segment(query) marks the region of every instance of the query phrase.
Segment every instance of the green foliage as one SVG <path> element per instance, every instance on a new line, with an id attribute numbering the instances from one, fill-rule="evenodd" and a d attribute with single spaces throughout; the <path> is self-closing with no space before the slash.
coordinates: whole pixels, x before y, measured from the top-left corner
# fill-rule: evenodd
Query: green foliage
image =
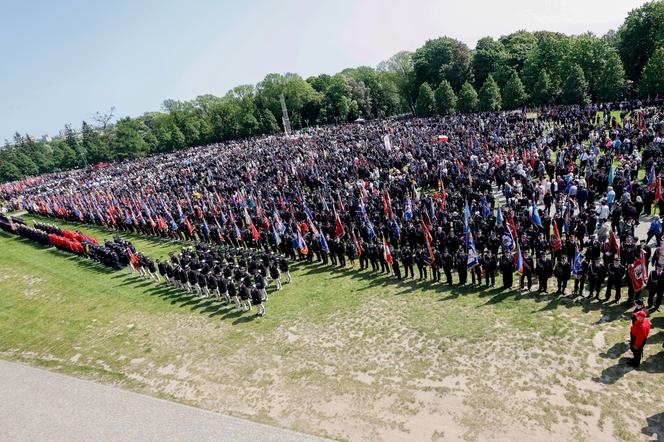
<path id="1" fill-rule="evenodd" d="M 513 73 L 510 79 L 508 80 L 503 89 L 502 96 L 503 107 L 510 110 L 524 106 L 528 98 L 524 86 L 519 77 L 516 73 Z"/>
<path id="2" fill-rule="evenodd" d="M 471 74 L 470 67 L 470 52 L 467 46 L 463 43 L 457 40 L 447 37 L 443 37 L 432 40 L 428 40 L 422 47 L 417 49 L 413 55 L 413 62 L 417 85 L 426 82 L 435 87 L 439 85 L 442 80 L 447 79 L 454 89 L 458 90 L 464 82 L 468 80 Z"/>
<path id="3" fill-rule="evenodd" d="M 459 92 L 458 97 L 457 104 L 459 111 L 466 113 L 471 112 L 475 112 L 478 107 L 478 97 L 477 93 L 473 87 L 469 82 L 464 83 Z"/>
<path id="4" fill-rule="evenodd" d="M 480 87 L 491 73 L 507 65 L 507 61 L 509 56 L 502 43 L 493 39 L 492 37 L 484 37 L 478 41 L 472 59 L 472 65 L 476 87 Z"/>
<path id="5" fill-rule="evenodd" d="M 571 67 L 569 74 L 566 79 L 562 91 L 562 102 L 565 104 L 585 104 L 589 101 L 588 96 L 588 83 L 582 69 L 579 65 L 576 64 Z"/>
<path id="6" fill-rule="evenodd" d="M 501 109 L 501 96 L 499 87 L 491 75 L 489 75 L 479 91 L 479 109 L 482 111 L 495 111 Z"/>
<path id="7" fill-rule="evenodd" d="M 555 96 L 555 90 L 552 84 L 548 73 L 544 70 L 542 70 L 539 75 L 533 87 L 531 95 L 533 104 L 538 105 L 544 105 L 553 103 Z"/>
<path id="8" fill-rule="evenodd" d="M 434 94 L 429 84 L 425 82 L 420 87 L 418 96 L 416 104 L 416 112 L 417 116 L 422 117 L 428 117 L 433 115 L 435 110 L 435 101 Z"/>
<path id="9" fill-rule="evenodd" d="M 644 97 L 649 95 L 653 97 L 659 94 L 664 94 L 664 48 L 658 48 L 645 66 L 640 85 L 640 92 Z"/>
<path id="10" fill-rule="evenodd" d="M 608 55 L 605 61 L 605 65 L 600 74 L 595 85 L 595 96 L 596 100 L 601 102 L 612 101 L 621 98 L 624 88 L 625 80 L 625 72 L 621 61 L 616 51 L 612 50 Z"/>
<path id="11" fill-rule="evenodd" d="M 136 158 L 144 156 L 148 153 L 148 145 L 135 127 L 134 122 L 129 118 L 121 119 L 117 124 L 112 145 L 115 146 L 115 153 L 119 159 L 125 159 Z"/>
<path id="12" fill-rule="evenodd" d="M 452 114 L 456 112 L 457 102 L 457 98 L 450 84 L 447 80 L 443 80 L 435 92 L 435 103 L 436 111 L 439 115 L 443 115 Z"/>
<path id="13" fill-rule="evenodd" d="M 628 78 L 635 82 L 641 78 L 642 70 L 657 48 L 664 44 L 664 1 L 650 1 L 639 8 L 631 10 L 618 32 L 618 42 L 617 46 Z"/>

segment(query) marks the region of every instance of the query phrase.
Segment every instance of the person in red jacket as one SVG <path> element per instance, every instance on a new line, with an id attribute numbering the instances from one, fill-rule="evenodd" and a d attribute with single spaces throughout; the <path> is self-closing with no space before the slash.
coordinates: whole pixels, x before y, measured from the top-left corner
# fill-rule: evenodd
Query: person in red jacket
<path id="1" fill-rule="evenodd" d="M 628 365 L 638 369 L 640 365 L 644 347 L 650 331 L 650 323 L 644 310 L 634 313 L 635 320 L 631 328 L 630 333 L 631 337 L 630 342 L 631 342 L 630 349 L 632 352 L 634 357 L 628 361 Z"/>

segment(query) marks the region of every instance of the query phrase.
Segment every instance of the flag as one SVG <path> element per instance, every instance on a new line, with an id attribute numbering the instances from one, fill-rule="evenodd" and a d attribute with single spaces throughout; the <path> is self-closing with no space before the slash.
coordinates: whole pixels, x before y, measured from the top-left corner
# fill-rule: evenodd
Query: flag
<path id="1" fill-rule="evenodd" d="M 497 221 L 498 225 L 503 225 L 504 223 L 504 219 L 501 207 L 499 206 L 497 210 Z"/>
<path id="2" fill-rule="evenodd" d="M 383 248 L 384 258 L 387 263 L 391 265 L 393 262 L 393 257 L 390 250 L 389 246 L 384 236 L 383 236 L 382 240 L 383 244 Z"/>
<path id="3" fill-rule="evenodd" d="M 628 266 L 630 278 L 632 279 L 634 290 L 636 292 L 640 291 L 644 286 L 648 278 L 647 263 L 645 252 L 641 250 L 639 258 L 632 264 Z"/>
<path id="4" fill-rule="evenodd" d="M 282 241 L 278 231 L 277 230 L 275 225 L 273 223 L 272 227 L 272 231 L 276 247 L 277 246 L 279 246 Z"/>
<path id="5" fill-rule="evenodd" d="M 299 226 L 297 230 L 296 243 L 296 247 L 303 255 L 307 255 L 308 253 L 308 248 L 306 243 L 300 231 Z"/>
<path id="6" fill-rule="evenodd" d="M 469 207 L 467 200 L 464 205 L 464 223 L 467 225 L 471 216 L 471 215 Z"/>
<path id="7" fill-rule="evenodd" d="M 661 180 L 661 177 L 658 177 L 657 180 L 656 193 L 655 198 L 658 202 L 660 199 L 664 199 L 662 197 Z"/>
<path id="8" fill-rule="evenodd" d="M 502 241 L 501 245 L 504 251 L 509 252 L 513 251 L 515 247 L 515 243 L 513 235 L 511 230 L 508 226 L 504 226 L 504 231 L 502 237 Z"/>
<path id="9" fill-rule="evenodd" d="M 259 241 L 260 237 L 261 237 L 260 233 L 257 229 L 253 223 L 252 224 L 251 222 L 250 227 L 254 241 Z"/>
<path id="10" fill-rule="evenodd" d="M 534 201 L 533 200 L 530 212 L 530 218 L 532 223 L 539 227 L 543 227 L 541 219 L 538 213 L 538 211 L 537 206 L 536 206 Z"/>
<path id="11" fill-rule="evenodd" d="M 609 171 L 608 177 L 608 181 L 609 185 L 612 185 L 614 180 L 614 171 L 613 164 L 611 164 Z"/>
<path id="12" fill-rule="evenodd" d="M 580 252 L 577 246 L 575 255 L 574 264 L 573 263 L 572 273 L 575 277 L 579 277 L 582 271 L 584 255 L 580 253 Z"/>
<path id="13" fill-rule="evenodd" d="M 466 225 L 466 244 L 468 251 L 467 253 L 468 257 L 467 264 L 467 268 L 470 269 L 478 265 L 479 263 L 477 252 L 475 248 L 473 239 L 472 234 L 468 225 Z"/>
<path id="14" fill-rule="evenodd" d="M 620 256 L 620 246 L 617 238 L 614 232 L 611 232 L 609 240 L 609 248 L 610 252 L 616 254 L 614 255 Z"/>
<path id="15" fill-rule="evenodd" d="M 551 239 L 551 247 L 554 251 L 559 250 L 562 248 L 562 242 L 556 221 L 553 224 L 553 235 Z"/>
<path id="16" fill-rule="evenodd" d="M 407 220 L 411 220 L 413 217 L 413 213 L 412 206 L 411 202 L 409 198 L 406 198 L 404 205 L 404 218 Z"/>
<path id="17" fill-rule="evenodd" d="M 482 213 L 483 217 L 486 217 L 492 214 L 492 211 L 488 202 L 485 196 L 482 196 L 481 201 Z"/>
<path id="18" fill-rule="evenodd" d="M 365 226 L 367 230 L 368 236 L 372 239 L 376 238 L 376 234 L 373 228 L 372 224 L 368 218 L 366 218 L 365 222 Z"/>
<path id="19" fill-rule="evenodd" d="M 522 274 L 524 270 L 524 264 L 523 259 L 518 241 L 517 240 L 516 245 L 515 264 L 516 270 L 517 272 Z"/>
<path id="20" fill-rule="evenodd" d="M 437 139 L 438 139 L 439 142 L 447 142 L 449 139 L 450 138 L 446 135 L 438 135 Z"/>
<path id="21" fill-rule="evenodd" d="M 358 256 L 360 256 L 363 254 L 363 250 L 355 234 L 354 230 L 352 230 L 352 236 L 354 244 L 355 245 Z"/>
<path id="22" fill-rule="evenodd" d="M 333 205 L 333 209 L 335 217 L 335 238 L 341 237 L 345 234 L 345 230 L 343 225 L 337 212 L 336 211 L 335 207 Z"/>
<path id="23" fill-rule="evenodd" d="M 324 251 L 329 254 L 330 252 L 329 246 L 326 239 L 324 234 L 320 234 L 319 237 L 320 247 L 322 251 Z"/>
<path id="24" fill-rule="evenodd" d="M 385 134 L 383 138 L 384 146 L 386 151 L 391 151 L 392 147 L 390 138 L 389 134 Z"/>
<path id="25" fill-rule="evenodd" d="M 400 239 L 400 228 L 398 223 L 396 219 L 393 219 L 391 223 L 392 235 L 392 237 L 398 240 Z"/>
<path id="26" fill-rule="evenodd" d="M 653 164 L 648 175 L 647 180 L 648 187 L 651 188 L 655 186 L 656 184 L 656 180 L 655 165 Z"/>

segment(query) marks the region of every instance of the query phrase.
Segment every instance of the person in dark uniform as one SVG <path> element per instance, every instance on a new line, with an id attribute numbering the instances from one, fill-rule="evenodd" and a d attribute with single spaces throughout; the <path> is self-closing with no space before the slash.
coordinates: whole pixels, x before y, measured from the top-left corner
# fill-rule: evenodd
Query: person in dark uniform
<path id="1" fill-rule="evenodd" d="M 263 298 L 261 294 L 261 290 L 254 283 L 251 288 L 251 298 L 252 304 L 258 307 L 258 311 L 255 315 L 261 317 L 265 315 L 265 310 L 263 302 Z M 249 306 L 249 310 L 251 309 Z"/>
<path id="2" fill-rule="evenodd" d="M 585 286 L 586 279 L 589 271 L 589 266 L 584 256 L 583 258 L 582 256 L 580 268 L 575 276 L 574 283 L 574 287 L 573 296 L 583 296 L 583 293 Z"/>
<path id="3" fill-rule="evenodd" d="M 239 288 L 239 295 L 241 308 L 246 311 L 251 311 L 251 306 L 249 301 L 251 293 L 250 290 L 250 286 L 246 285 L 249 280 L 249 277 L 246 277 L 240 285 Z"/>
<path id="4" fill-rule="evenodd" d="M 532 276 L 534 269 L 534 265 L 533 260 L 528 251 L 524 250 L 522 255 L 523 263 L 523 271 L 520 278 L 520 289 L 523 290 L 524 288 L 524 280 L 527 281 L 527 291 L 531 291 L 532 285 Z"/>
<path id="5" fill-rule="evenodd" d="M 396 277 L 400 280 L 402 278 L 400 266 L 399 261 L 399 255 L 400 255 L 399 251 L 395 250 L 394 249 L 391 253 L 393 258 L 392 267 L 393 272 Z"/>
<path id="6" fill-rule="evenodd" d="M 542 293 L 546 293 L 547 291 L 548 281 L 552 273 L 552 264 L 551 259 L 546 256 L 544 252 L 540 252 L 539 258 L 537 261 L 537 265 L 536 272 L 538 279 L 538 291 Z"/>
<path id="7" fill-rule="evenodd" d="M 513 283 L 514 261 L 512 256 L 509 253 L 505 252 L 501 258 L 500 263 L 500 269 L 502 274 L 503 280 L 503 289 L 511 289 Z"/>
<path id="8" fill-rule="evenodd" d="M 424 248 L 420 248 L 416 251 L 415 258 L 415 263 L 418 269 L 419 280 L 427 280 L 427 272 L 425 262 L 425 256 L 426 252 Z"/>
<path id="9" fill-rule="evenodd" d="M 404 278 L 414 278 L 413 255 L 410 247 L 406 246 L 401 250 L 401 259 L 404 269 Z"/>
<path id="10" fill-rule="evenodd" d="M 288 260 L 284 257 L 283 256 L 279 258 L 279 269 L 281 273 L 286 275 L 286 284 L 290 284 L 292 280 L 291 275 L 289 271 L 289 265 Z"/>
<path id="11" fill-rule="evenodd" d="M 625 269 L 621 264 L 619 256 L 615 256 L 613 262 L 608 265 L 607 271 L 608 277 L 606 290 L 605 295 L 605 301 L 609 301 L 611 294 L 611 290 L 615 288 L 615 301 L 619 302 L 621 295 L 621 289 L 622 281 L 625 275 Z"/>
<path id="12" fill-rule="evenodd" d="M 647 283 L 648 293 L 648 310 L 653 311 L 658 310 L 661 305 L 663 293 L 664 293 L 664 272 L 660 266 L 657 266 L 655 272 L 650 272 Z"/>
<path id="13" fill-rule="evenodd" d="M 274 282 L 275 280 L 276 289 L 278 290 L 282 290 L 282 284 L 280 278 L 280 272 L 278 267 L 276 261 L 272 260 L 270 263 L 269 269 L 269 273 L 270 277 Z"/>
<path id="14" fill-rule="evenodd" d="M 242 305 L 238 296 L 238 293 L 237 286 L 234 280 L 230 278 L 226 278 L 226 285 L 229 299 L 231 299 L 235 304 L 236 308 L 241 309 Z"/>
<path id="15" fill-rule="evenodd" d="M 442 262 L 442 254 L 437 248 L 434 252 L 434 258 L 431 264 L 432 272 L 432 278 L 433 282 L 438 282 L 440 281 Z"/>
<path id="16" fill-rule="evenodd" d="M 599 298 L 600 289 L 606 277 L 606 269 L 599 255 L 594 258 L 594 262 L 590 265 L 589 272 L 589 287 L 590 297 Z"/>
<path id="17" fill-rule="evenodd" d="M 214 295 L 217 300 L 218 301 L 222 300 L 221 299 L 217 290 L 217 280 L 215 276 L 212 272 L 209 272 L 206 276 L 206 284 L 208 292 L 208 296 L 212 294 Z"/>
<path id="18" fill-rule="evenodd" d="M 483 262 L 485 274 L 485 286 L 495 287 L 495 275 L 497 267 L 497 258 L 491 249 L 487 249 L 489 250 L 483 255 Z"/>
<path id="19" fill-rule="evenodd" d="M 442 255 L 442 267 L 444 272 L 446 276 L 446 282 L 448 286 L 453 286 L 452 277 L 452 271 L 454 264 L 454 260 L 452 256 L 449 252 L 447 248 L 444 248 Z"/>
<path id="20" fill-rule="evenodd" d="M 375 243 L 372 242 L 369 246 L 368 249 L 368 257 L 371 265 L 372 271 L 373 272 L 377 272 L 378 270 L 378 255 L 379 253 L 378 248 Z"/>
<path id="21" fill-rule="evenodd" d="M 554 272 L 557 280 L 557 290 L 556 294 L 565 295 L 565 291 L 569 280 L 571 275 L 571 266 L 569 262 L 566 254 L 563 254 L 560 259 L 556 267 Z"/>
<path id="22" fill-rule="evenodd" d="M 467 282 L 467 265 L 468 257 L 466 253 L 463 249 L 459 249 L 456 256 L 456 269 L 459 276 L 459 286 L 465 286 Z"/>

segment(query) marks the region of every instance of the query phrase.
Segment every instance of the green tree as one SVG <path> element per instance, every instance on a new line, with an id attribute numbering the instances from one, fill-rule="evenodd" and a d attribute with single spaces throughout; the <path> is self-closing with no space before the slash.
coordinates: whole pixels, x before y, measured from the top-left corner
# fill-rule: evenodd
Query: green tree
<path id="1" fill-rule="evenodd" d="M 21 172 L 15 164 L 7 159 L 0 156 L 0 182 L 7 182 L 20 180 L 24 177 Z"/>
<path id="2" fill-rule="evenodd" d="M 502 43 L 493 39 L 492 37 L 484 37 L 478 41 L 472 57 L 472 65 L 476 87 L 480 87 L 491 73 L 497 70 L 501 65 L 505 65 L 508 58 L 508 55 Z"/>
<path id="3" fill-rule="evenodd" d="M 478 97 L 477 93 L 473 87 L 469 82 L 465 82 L 461 88 L 458 95 L 457 106 L 459 110 L 464 113 L 467 113 L 476 111 L 478 107 Z"/>
<path id="4" fill-rule="evenodd" d="M 266 109 L 260 110 L 260 120 L 259 118 L 260 124 L 261 132 L 265 134 L 273 134 L 279 132 L 279 126 L 276 119 L 270 110 Z"/>
<path id="5" fill-rule="evenodd" d="M 516 73 L 513 73 L 503 89 L 502 95 L 504 108 L 509 109 L 514 109 L 522 107 L 528 99 L 524 86 L 519 77 Z"/>
<path id="6" fill-rule="evenodd" d="M 524 67 L 525 62 L 536 47 L 538 42 L 537 38 L 533 33 L 523 30 L 521 30 L 502 37 L 498 40 L 503 46 L 507 57 L 505 61 L 506 65 L 515 71 L 520 74 Z"/>
<path id="7" fill-rule="evenodd" d="M 479 109 L 482 111 L 495 111 L 500 109 L 501 105 L 501 96 L 499 87 L 491 75 L 489 75 L 479 91 Z"/>
<path id="8" fill-rule="evenodd" d="M 458 90 L 464 82 L 468 80 L 470 75 L 470 51 L 465 44 L 457 40 L 447 37 L 443 37 L 429 40 L 421 47 L 417 49 L 413 55 L 413 63 L 417 85 L 426 82 L 435 87 L 444 79 L 448 80 L 456 91 Z"/>
<path id="9" fill-rule="evenodd" d="M 386 73 L 386 78 L 395 84 L 399 93 L 402 110 L 415 114 L 415 103 L 418 92 L 416 85 L 415 73 L 413 63 L 413 54 L 408 51 L 400 51 L 388 59 L 380 63 L 377 68 L 380 72 Z"/>
<path id="10" fill-rule="evenodd" d="M 585 104 L 589 101 L 588 96 L 588 84 L 582 69 L 577 63 L 571 67 L 569 74 L 566 79 L 562 91 L 562 102 L 565 104 Z"/>
<path id="11" fill-rule="evenodd" d="M 659 94 L 664 94 L 664 48 L 659 48 L 654 53 L 645 66 L 640 83 L 640 92 L 643 97 L 649 96 L 653 97 Z"/>
<path id="12" fill-rule="evenodd" d="M 436 111 L 439 115 L 443 115 L 452 114 L 456 111 L 457 102 L 457 98 L 450 84 L 447 80 L 443 80 L 438 87 L 435 92 L 435 103 Z"/>
<path id="13" fill-rule="evenodd" d="M 129 118 L 124 118 L 117 122 L 114 136 L 113 145 L 114 151 L 118 158 L 122 159 L 135 158 L 145 156 L 148 152 L 148 145 L 138 131 L 134 126 L 133 121 Z"/>
<path id="14" fill-rule="evenodd" d="M 533 91 L 531 95 L 532 101 L 535 105 L 545 105 L 553 103 L 555 96 L 555 90 L 552 86 L 549 75 L 545 70 L 541 71 L 533 88 Z"/>
<path id="15" fill-rule="evenodd" d="M 625 79 L 625 72 L 621 61 L 616 51 L 612 50 L 608 55 L 606 59 L 604 68 L 600 74 L 595 86 L 596 94 L 596 100 L 602 102 L 612 101 L 621 97 L 624 87 Z"/>
<path id="16" fill-rule="evenodd" d="M 99 133 L 91 125 L 84 121 L 83 120 L 81 128 L 81 142 L 83 147 L 87 153 L 88 161 L 95 163 L 107 161 L 111 158 L 109 146 L 101 137 Z"/>
<path id="17" fill-rule="evenodd" d="M 640 7 L 630 11 L 623 24 L 618 30 L 618 50 L 627 74 L 627 78 L 635 82 L 641 78 L 642 70 L 657 48 L 664 44 L 664 1 L 659 0 L 646 3 Z"/>
<path id="18" fill-rule="evenodd" d="M 417 116 L 422 117 L 428 117 L 433 115 L 435 110 L 435 101 L 434 94 L 429 84 L 425 82 L 420 87 L 418 96 L 416 104 L 416 110 Z"/>

